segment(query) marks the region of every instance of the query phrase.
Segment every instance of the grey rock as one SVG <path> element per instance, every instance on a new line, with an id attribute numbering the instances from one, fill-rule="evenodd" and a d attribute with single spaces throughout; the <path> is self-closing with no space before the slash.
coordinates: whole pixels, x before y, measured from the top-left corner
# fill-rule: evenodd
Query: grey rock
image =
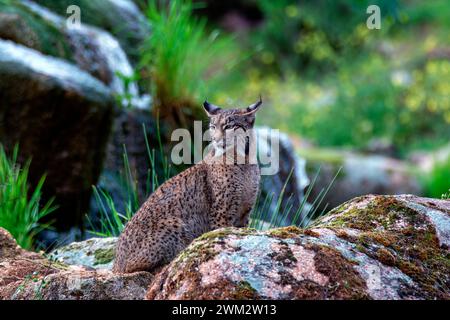
<path id="1" fill-rule="evenodd" d="M 57 218 L 57 227 L 65 229 L 80 223 L 83 215 L 87 209 L 91 192 L 91 186 L 96 183 L 100 173 L 112 120 L 114 101 L 110 89 L 86 72 L 63 60 L 43 55 L 36 51 L 11 42 L 0 40 L 0 140 L 8 150 L 19 142 L 21 162 L 32 157 L 30 181 L 35 184 L 43 174 L 47 174 L 44 190 L 45 198 L 56 197 L 56 202 L 59 208 L 53 217 Z"/>

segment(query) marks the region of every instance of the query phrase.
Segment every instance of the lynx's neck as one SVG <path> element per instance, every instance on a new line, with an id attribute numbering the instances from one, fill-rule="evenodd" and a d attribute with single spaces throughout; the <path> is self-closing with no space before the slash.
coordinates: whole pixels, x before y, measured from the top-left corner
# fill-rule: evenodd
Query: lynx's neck
<path id="1" fill-rule="evenodd" d="M 204 161 L 209 164 L 216 164 L 239 165 L 257 165 L 257 154 L 256 137 L 252 129 L 247 135 L 239 136 L 235 138 L 235 143 L 230 145 L 225 148 L 217 147 L 213 145 L 210 151 L 205 158 Z"/>

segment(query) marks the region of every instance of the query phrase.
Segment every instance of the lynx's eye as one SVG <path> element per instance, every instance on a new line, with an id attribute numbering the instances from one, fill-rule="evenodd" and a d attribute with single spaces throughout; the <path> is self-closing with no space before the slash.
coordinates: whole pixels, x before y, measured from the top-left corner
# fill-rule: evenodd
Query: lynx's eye
<path id="1" fill-rule="evenodd" d="M 228 130 L 233 128 L 233 125 L 231 124 L 227 124 L 223 126 L 223 130 Z"/>
<path id="2" fill-rule="evenodd" d="M 215 130 L 216 129 L 215 125 L 211 124 L 209 126 L 210 131 L 211 130 Z"/>

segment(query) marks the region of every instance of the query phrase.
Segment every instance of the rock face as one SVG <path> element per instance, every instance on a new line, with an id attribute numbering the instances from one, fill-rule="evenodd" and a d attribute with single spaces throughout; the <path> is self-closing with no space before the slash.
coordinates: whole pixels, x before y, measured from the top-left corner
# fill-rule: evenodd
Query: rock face
<path id="1" fill-rule="evenodd" d="M 320 192 L 328 187 L 339 169 L 342 168 L 330 190 L 319 207 L 319 212 L 325 209 L 331 209 L 355 197 L 367 194 L 412 194 L 421 195 L 422 191 L 418 180 L 414 172 L 414 167 L 405 162 L 384 156 L 374 155 L 366 155 L 330 150 L 324 150 L 313 148 L 298 149 L 301 156 L 306 159 L 306 166 L 308 174 L 312 177 L 316 174 L 319 168 L 321 169 L 316 182 L 313 187 L 309 198 L 312 201 L 318 197 Z"/>
<path id="2" fill-rule="evenodd" d="M 324 218 L 307 231 L 291 227 L 261 232 L 245 229 L 221 229 L 206 234 L 196 240 L 156 276 L 149 288 L 146 299 L 450 299 L 449 249 L 450 215 L 450 201 L 429 199 L 412 196 L 374 196 L 370 195 L 354 199 L 333 210 Z"/>
<path id="3" fill-rule="evenodd" d="M 136 48 L 138 48 L 146 38 L 150 36 L 150 28 L 144 16 L 132 0 L 106 0 L 102 1 L 80 0 L 33 0 L 36 2 L 52 10 L 59 15 L 67 17 L 67 8 L 72 5 L 79 6 L 81 13 L 82 23 L 93 25 L 109 32 L 119 39 L 121 45 L 125 50 L 128 56 L 133 57 L 137 56 Z"/>
<path id="4" fill-rule="evenodd" d="M 55 34 L 54 38 L 59 41 L 60 46 L 70 48 L 63 54 L 50 49 L 54 46 L 41 46 L 40 52 L 67 59 L 108 85 L 114 93 L 118 95 L 121 104 L 125 107 L 149 108 L 151 100 L 149 95 L 140 96 L 137 83 L 130 80 L 126 85 L 123 78 L 131 78 L 134 74 L 134 70 L 125 51 L 118 40 L 107 31 L 92 26 L 87 23 L 89 19 L 84 15 L 80 25 L 76 27 L 68 27 L 64 15 L 69 5 L 74 5 L 72 1 L 60 8 L 62 12 L 61 16 L 31 1 L 23 0 L 20 4 L 22 19 L 29 15 L 33 17 L 29 23 L 33 25 L 38 24 L 50 28 L 52 34 Z M 104 8 L 103 14 L 111 14 L 111 12 L 128 12 L 122 7 L 127 7 L 128 0 L 112 1 L 88 2 L 95 5 L 100 4 L 110 4 L 114 9 Z M 49 31 L 38 33 L 39 39 L 46 39 Z M 94 17 L 99 17 L 99 8 L 94 8 Z M 51 1 L 48 5 L 53 4 L 62 5 L 60 1 Z M 83 13 L 91 12 L 89 5 Z M 138 26 L 145 26 L 141 22 Z M 132 36 L 137 33 L 128 33 Z M 123 21 L 119 19 L 114 21 Z"/>
<path id="5" fill-rule="evenodd" d="M 119 299 L 123 300 L 142 299 L 152 278 L 151 274 L 145 272 L 123 275 L 112 274 L 109 270 L 103 269 L 95 270 L 90 268 L 70 266 L 48 260 L 39 254 L 28 252 L 19 248 L 8 232 L 0 228 L 0 300 L 18 299 L 35 300 L 92 300 Z"/>
<path id="6" fill-rule="evenodd" d="M 91 193 L 91 187 L 98 179 L 111 126 L 114 103 L 110 90 L 98 80 L 71 64 L 59 59 L 45 56 L 35 51 L 8 41 L 0 40 L 0 140 L 7 149 L 18 143 L 20 144 L 20 154 L 22 162 L 32 157 L 30 182 L 36 183 L 43 174 L 47 173 L 44 197 L 56 196 L 56 202 L 59 207 L 57 211 L 57 227 L 64 229 L 80 223 L 82 216 L 87 210 Z"/>

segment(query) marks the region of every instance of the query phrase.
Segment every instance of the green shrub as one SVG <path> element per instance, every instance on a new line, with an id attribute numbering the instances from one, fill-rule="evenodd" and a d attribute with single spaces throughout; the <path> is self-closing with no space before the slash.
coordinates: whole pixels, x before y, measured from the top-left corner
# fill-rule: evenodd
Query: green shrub
<path id="1" fill-rule="evenodd" d="M 30 162 L 21 167 L 17 164 L 18 147 L 16 146 L 13 151 L 12 157 L 8 158 L 3 147 L 0 144 L 0 225 L 11 233 L 21 247 L 28 249 L 32 248 L 34 236 L 47 225 L 39 223 L 42 218 L 52 212 L 55 208 L 52 204 L 53 200 L 48 201 L 44 206 L 40 207 L 41 191 L 46 177 L 42 177 L 32 193 L 28 184 L 28 177 Z"/>
<path id="2" fill-rule="evenodd" d="M 191 1 L 176 0 L 157 5 L 158 1 L 152 0 L 148 2 L 147 15 L 152 28 L 152 36 L 148 38 L 142 49 L 141 64 L 145 76 L 149 77 L 154 100 L 154 112 L 159 114 L 162 120 L 168 121 L 172 126 L 190 127 L 192 119 L 202 119 L 204 115 L 199 100 L 203 101 L 209 92 L 214 92 L 220 82 L 226 77 L 228 72 L 238 61 L 238 54 L 232 38 L 221 36 L 217 30 L 208 31 L 205 20 L 197 18 L 192 15 L 193 5 Z"/>

